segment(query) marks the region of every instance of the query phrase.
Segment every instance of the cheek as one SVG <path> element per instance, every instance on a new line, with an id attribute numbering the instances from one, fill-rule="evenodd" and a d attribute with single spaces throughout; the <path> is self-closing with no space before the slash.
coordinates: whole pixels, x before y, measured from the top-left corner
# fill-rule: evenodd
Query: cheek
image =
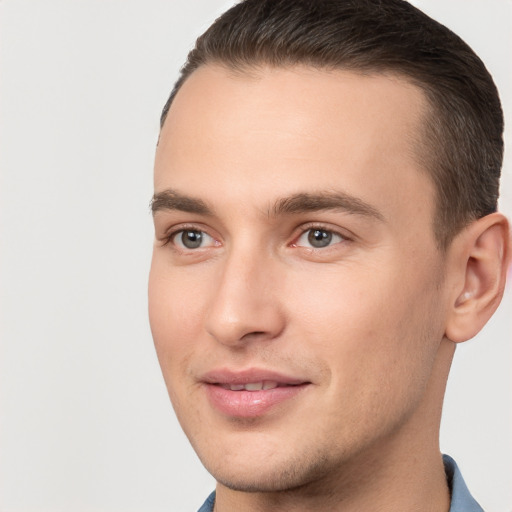
<path id="1" fill-rule="evenodd" d="M 354 265 L 349 269 L 339 269 L 335 272 L 316 276 L 314 285 L 300 293 L 296 290 L 289 294 L 291 301 L 288 308 L 300 313 L 294 317 L 301 319 L 297 330 L 306 333 L 306 337 L 332 369 L 333 387 L 353 386 L 362 389 L 371 389 L 378 394 L 380 389 L 401 387 L 408 383 L 425 382 L 430 361 L 435 355 L 442 332 L 431 325 L 435 322 L 437 296 L 435 286 L 429 278 L 404 279 L 405 262 L 401 265 L 388 262 L 378 269 L 366 267 L 359 269 Z"/>
<path id="2" fill-rule="evenodd" d="M 202 325 L 201 321 L 203 308 L 201 300 L 203 295 L 197 286 L 191 285 L 191 281 L 180 277 L 180 275 L 169 272 L 166 266 L 154 258 L 150 274 L 148 299 L 149 305 L 149 320 L 157 354 L 166 381 L 178 373 L 178 366 L 182 366 L 184 361 L 194 350 L 193 340 L 197 338 Z"/>

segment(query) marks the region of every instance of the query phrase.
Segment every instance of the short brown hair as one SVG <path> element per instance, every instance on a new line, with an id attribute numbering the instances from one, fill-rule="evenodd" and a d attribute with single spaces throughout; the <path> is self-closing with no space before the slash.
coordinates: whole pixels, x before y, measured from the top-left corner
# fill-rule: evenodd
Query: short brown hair
<path id="1" fill-rule="evenodd" d="M 503 154 L 503 115 L 497 89 L 489 73 L 480 59 L 465 42 L 447 28 L 403 0 L 244 0 L 223 14 L 197 41 L 187 60 L 163 110 L 161 120 L 163 126 L 173 99 L 190 74 L 199 67 L 208 64 L 220 64 L 232 69 L 242 70 L 259 65 L 282 67 L 299 64 L 325 69 L 344 69 L 373 73 L 390 72 L 400 75 L 423 90 L 430 105 L 430 112 L 426 117 L 424 138 L 420 156 L 436 186 L 436 214 L 434 220 L 434 230 L 439 247 L 446 248 L 457 233 L 471 221 L 496 211 Z"/>

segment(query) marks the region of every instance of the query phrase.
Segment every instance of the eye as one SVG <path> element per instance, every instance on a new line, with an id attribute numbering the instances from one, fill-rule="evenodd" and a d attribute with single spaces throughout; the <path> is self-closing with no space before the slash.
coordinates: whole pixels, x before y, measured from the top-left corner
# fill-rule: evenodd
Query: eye
<path id="1" fill-rule="evenodd" d="M 304 232 L 298 239 L 294 245 L 304 247 L 311 247 L 316 249 L 328 247 L 329 246 L 343 241 L 345 239 L 341 235 L 329 230 L 318 228 L 312 228 Z"/>
<path id="2" fill-rule="evenodd" d="M 172 235 L 171 240 L 179 249 L 190 250 L 214 246 L 216 243 L 212 237 L 203 231 L 187 229 L 179 231 Z"/>

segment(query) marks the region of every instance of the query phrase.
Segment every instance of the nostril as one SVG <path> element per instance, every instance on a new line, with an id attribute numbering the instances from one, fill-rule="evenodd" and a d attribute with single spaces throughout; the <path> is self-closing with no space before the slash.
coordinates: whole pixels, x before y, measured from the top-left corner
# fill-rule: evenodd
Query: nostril
<path id="1" fill-rule="evenodd" d="M 261 337 L 266 335 L 268 334 L 263 331 L 254 331 L 246 334 L 240 339 L 243 340 L 247 340 L 249 339 Z"/>
<path id="2" fill-rule="evenodd" d="M 261 298 L 259 294 L 244 292 L 232 287 L 232 281 L 229 281 L 213 299 L 204 319 L 204 327 L 207 333 L 220 343 L 234 347 L 243 347 L 247 344 L 273 340 L 283 332 L 286 324 L 285 317 L 277 301 L 271 301 Z"/>

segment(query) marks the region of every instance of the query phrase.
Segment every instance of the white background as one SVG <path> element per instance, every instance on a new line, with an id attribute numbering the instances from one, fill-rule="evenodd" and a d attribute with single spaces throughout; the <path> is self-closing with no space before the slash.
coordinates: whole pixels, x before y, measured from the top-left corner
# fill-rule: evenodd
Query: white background
<path id="1" fill-rule="evenodd" d="M 146 314 L 146 284 L 152 240 L 149 210 L 153 153 L 157 137 L 159 114 L 192 41 L 232 2 L 218 0 L 0 0 L 0 166 L 0 303 L 0 512 L 132 512 L 195 511 L 213 487 L 213 481 L 200 466 L 174 418 L 154 354 Z M 511 332 L 512 289 L 509 285 L 506 300 L 492 322 L 478 338 L 459 347 L 449 386 L 442 430 L 442 449 L 456 458 L 474 495 L 489 512 L 512 511 L 512 363 Z M 509 125 L 512 121 L 512 2 L 508 0 L 418 0 L 414 3 L 464 37 L 486 62 L 500 87 Z M 505 165 L 502 210 L 512 213 L 512 177 L 510 149 Z M 511 149 L 510 130 L 506 138 Z"/>

